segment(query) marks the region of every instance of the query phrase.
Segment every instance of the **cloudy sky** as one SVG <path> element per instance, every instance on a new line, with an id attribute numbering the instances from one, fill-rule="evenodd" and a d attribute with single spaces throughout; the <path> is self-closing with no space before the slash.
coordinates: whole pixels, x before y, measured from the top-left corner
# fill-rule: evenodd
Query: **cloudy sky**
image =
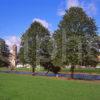
<path id="1" fill-rule="evenodd" d="M 97 26 L 99 27 L 98 31 L 100 32 L 100 0 L 0 0 L 0 38 L 1 38 L 5 39 L 8 45 L 12 46 L 12 44 L 17 44 L 19 47 L 20 39 L 21 35 L 22 35 L 32 22 L 35 21 L 35 20 L 40 22 L 47 28 L 52 32 L 57 29 L 57 26 L 58 24 L 65 12 L 65 9 L 68 9 L 73 6 L 79 6 L 83 8 L 89 16 L 95 18 Z"/>

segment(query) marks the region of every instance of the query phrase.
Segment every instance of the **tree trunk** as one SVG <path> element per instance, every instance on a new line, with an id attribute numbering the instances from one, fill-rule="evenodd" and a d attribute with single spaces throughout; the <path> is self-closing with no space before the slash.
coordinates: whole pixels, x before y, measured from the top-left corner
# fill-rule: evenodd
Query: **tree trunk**
<path id="1" fill-rule="evenodd" d="M 35 75 L 35 69 L 33 65 L 32 68 L 32 75 Z"/>
<path id="2" fill-rule="evenodd" d="M 12 65 L 10 65 L 10 70 L 13 71 L 14 70 L 14 66 Z"/>
<path id="3" fill-rule="evenodd" d="M 70 71 L 71 73 L 71 77 L 73 80 L 74 76 L 74 71 L 75 67 L 76 66 L 72 65 Z"/>

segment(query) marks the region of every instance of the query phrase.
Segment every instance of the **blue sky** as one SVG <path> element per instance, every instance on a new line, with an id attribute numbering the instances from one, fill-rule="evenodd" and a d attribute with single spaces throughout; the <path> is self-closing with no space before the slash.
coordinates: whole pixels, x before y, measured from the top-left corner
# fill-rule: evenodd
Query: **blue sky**
<path id="1" fill-rule="evenodd" d="M 21 35 L 29 26 L 32 22 L 32 21 L 36 20 L 42 23 L 45 27 L 49 28 L 50 31 L 53 31 L 57 29 L 57 26 L 63 15 L 65 10 L 66 9 L 70 8 L 72 6 L 80 6 L 85 10 L 88 15 L 94 18 L 95 18 L 97 26 L 100 27 L 100 9 L 100 0 L 0 0 L 0 37 L 5 39 L 8 45 L 12 45 L 14 43 L 18 44 L 20 43 L 20 39 L 19 39 Z M 100 32 L 100 28 L 99 29 L 98 31 Z"/>

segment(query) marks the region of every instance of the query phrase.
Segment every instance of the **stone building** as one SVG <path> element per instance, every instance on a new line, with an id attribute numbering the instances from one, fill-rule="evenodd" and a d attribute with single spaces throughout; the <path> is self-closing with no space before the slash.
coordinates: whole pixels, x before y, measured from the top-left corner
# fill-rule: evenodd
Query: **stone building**
<path id="1" fill-rule="evenodd" d="M 11 52 L 12 51 L 9 55 L 9 60 L 11 69 L 14 69 L 16 67 L 17 63 L 17 47 L 18 46 L 14 45 L 13 44 L 12 48 Z"/>
<path id="2" fill-rule="evenodd" d="M 100 54 L 98 57 L 98 61 L 100 62 Z"/>

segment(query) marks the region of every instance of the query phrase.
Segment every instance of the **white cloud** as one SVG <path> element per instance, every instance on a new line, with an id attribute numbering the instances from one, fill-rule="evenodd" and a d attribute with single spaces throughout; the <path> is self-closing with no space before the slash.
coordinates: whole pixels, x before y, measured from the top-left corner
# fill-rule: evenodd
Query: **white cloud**
<path id="1" fill-rule="evenodd" d="M 33 22 L 36 21 L 41 23 L 45 28 L 49 28 L 50 26 L 50 25 L 46 20 L 38 19 L 40 18 L 35 18 L 34 17 Z"/>
<path id="2" fill-rule="evenodd" d="M 74 7 L 79 6 L 79 1 L 77 0 L 64 0 L 63 3 L 61 1 L 61 7 L 58 9 L 57 14 L 57 15 L 62 16 L 65 14 L 65 9 L 69 9 L 70 7 Z"/>
<path id="3" fill-rule="evenodd" d="M 83 1 L 77 0 L 64 0 L 65 4 L 66 5 L 62 5 L 65 7 L 60 7 L 57 12 L 57 13 L 59 16 L 63 16 L 66 9 L 69 9 L 71 7 L 81 7 L 85 10 L 88 15 L 92 16 L 96 15 L 97 10 L 96 5 L 96 3 L 92 0 L 90 0 L 90 2 L 85 1 L 81 0 Z"/>
<path id="4" fill-rule="evenodd" d="M 6 44 L 10 47 L 9 48 L 12 53 L 12 47 L 15 43 L 17 46 L 19 52 L 20 45 L 20 41 L 21 42 L 19 37 L 13 36 L 8 36 L 7 38 L 6 36 L 5 42 L 6 40 Z"/>
<path id="5" fill-rule="evenodd" d="M 63 16 L 65 13 L 65 7 L 66 9 L 65 1 L 63 0 L 62 1 L 59 6 L 57 10 L 57 15 L 59 16 Z"/>
<path id="6" fill-rule="evenodd" d="M 57 15 L 62 16 L 65 14 L 65 10 L 61 9 L 58 9 L 57 14 Z"/>
<path id="7" fill-rule="evenodd" d="M 67 0 L 67 8 L 69 9 L 71 7 L 75 7 L 79 6 L 79 0 Z"/>

